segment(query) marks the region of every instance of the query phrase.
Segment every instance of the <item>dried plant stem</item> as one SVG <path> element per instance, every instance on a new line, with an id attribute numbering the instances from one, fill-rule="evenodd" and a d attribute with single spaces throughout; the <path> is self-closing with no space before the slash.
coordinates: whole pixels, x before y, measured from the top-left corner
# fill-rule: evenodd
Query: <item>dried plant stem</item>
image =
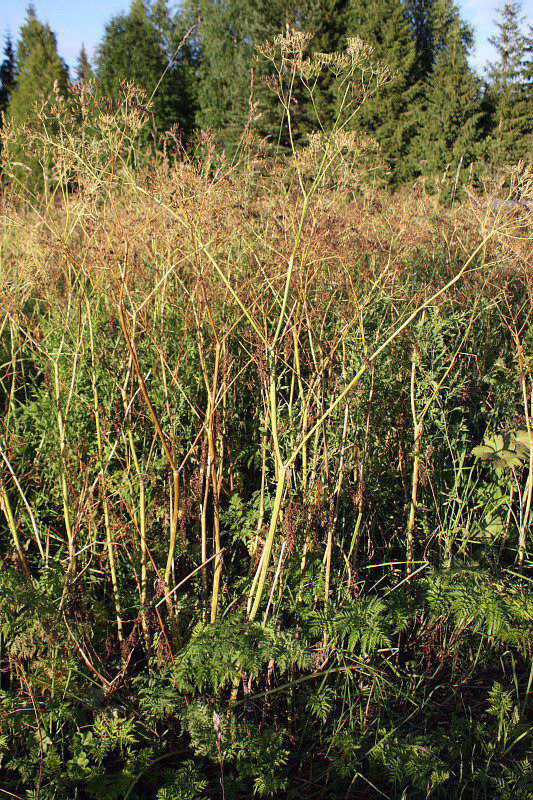
<path id="1" fill-rule="evenodd" d="M 151 401 L 140 366 L 136 349 L 133 341 L 130 336 L 125 317 L 122 301 L 119 306 L 119 313 L 123 332 L 132 360 L 142 394 L 144 398 L 172 472 L 172 491 L 170 500 L 171 512 L 171 519 L 169 541 L 164 577 L 165 592 L 169 594 L 171 572 L 174 559 L 177 537 L 179 514 L 180 492 L 180 475 L 171 448 L 164 433 L 157 413 Z M 167 602 L 167 606 L 170 617 L 174 617 L 173 596 L 169 595 Z"/>
<path id="2" fill-rule="evenodd" d="M 164 575 L 165 591 L 170 584 L 170 581 L 176 546 L 179 518 L 180 486 L 180 477 L 177 469 L 173 466 L 172 471 L 172 484 L 171 507 L 171 521 L 169 543 L 166 565 Z M 172 612 L 172 602 L 169 597 L 169 612 Z"/>
<path id="3" fill-rule="evenodd" d="M 411 484 L 411 496 L 406 535 L 406 571 L 409 576 L 412 570 L 414 554 L 414 535 L 418 502 L 418 495 L 421 460 L 421 441 L 423 434 L 424 421 L 440 390 L 456 362 L 457 358 L 469 335 L 477 312 L 477 300 L 472 310 L 466 331 L 443 374 L 423 408 L 418 413 L 416 396 L 417 370 L 420 360 L 420 354 L 417 344 L 413 345 L 411 361 L 410 400 L 413 428 L 413 462 Z M 447 542 L 447 547 L 451 547 L 451 542 Z M 425 310 L 422 317 L 425 318 Z"/>
<path id="4" fill-rule="evenodd" d="M 470 265 L 487 243 L 496 234 L 496 229 L 492 229 L 473 250 L 457 274 L 427 299 L 421 303 L 409 314 L 405 320 L 394 329 L 363 363 L 359 369 L 333 401 L 328 406 L 294 449 L 279 471 L 274 504 L 267 538 L 264 549 L 264 557 L 260 566 L 260 570 L 255 597 L 250 614 L 250 618 L 254 619 L 260 604 L 267 574 L 278 521 L 280 514 L 287 472 L 293 464 L 307 441 L 319 431 L 325 421 L 359 382 L 365 373 L 382 353 L 420 314 L 460 280 L 464 275 Z"/>
<path id="5" fill-rule="evenodd" d="M 129 414 L 129 406 L 127 400 L 126 387 L 131 371 L 132 361 L 131 356 L 127 371 L 127 380 L 121 388 L 121 393 L 124 410 L 124 423 L 126 440 L 137 478 L 138 486 L 138 502 L 139 534 L 141 558 L 140 583 L 140 607 L 141 623 L 146 643 L 148 635 L 148 626 L 146 618 L 147 586 L 147 556 L 146 519 L 146 500 L 145 483 L 143 473 L 136 450 Z"/>
<path id="6" fill-rule="evenodd" d="M 221 345 L 218 341 L 215 347 L 215 361 L 211 391 L 209 396 L 207 433 L 208 441 L 208 473 L 211 479 L 213 498 L 213 520 L 214 542 L 216 556 L 213 577 L 211 608 L 211 623 L 215 622 L 217 617 L 222 569 L 219 498 L 220 500 L 220 478 L 217 469 L 217 456 L 214 435 L 214 410 L 216 402 L 220 362 Z"/>
<path id="7" fill-rule="evenodd" d="M 0 454 L 7 467 L 10 474 L 29 516 L 31 526 L 38 549 L 42 559 L 45 560 L 45 552 L 44 552 L 35 516 L 20 482 L 6 453 L 0 443 Z"/>
<path id="8" fill-rule="evenodd" d="M 284 555 L 286 547 L 286 539 L 282 544 L 274 577 L 263 619 L 262 626 L 265 627 L 267 622 L 270 609 L 274 595 L 275 590 L 279 579 L 283 562 Z"/>

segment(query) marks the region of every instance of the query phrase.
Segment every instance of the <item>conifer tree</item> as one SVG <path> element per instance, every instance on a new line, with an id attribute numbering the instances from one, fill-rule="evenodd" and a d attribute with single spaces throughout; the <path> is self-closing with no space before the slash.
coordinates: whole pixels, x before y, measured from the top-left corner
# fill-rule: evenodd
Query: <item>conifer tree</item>
<path id="1" fill-rule="evenodd" d="M 83 42 L 77 59 L 76 68 L 76 80 L 80 83 L 85 83 L 95 76 L 89 60 L 85 46 Z"/>
<path id="2" fill-rule="evenodd" d="M 2 123 L 3 114 L 6 112 L 15 83 L 15 57 L 13 45 L 11 37 L 7 34 L 4 50 L 4 59 L 0 67 L 0 127 Z"/>
<path id="3" fill-rule="evenodd" d="M 528 35 L 526 38 L 526 54 L 522 76 L 522 86 L 527 105 L 526 115 L 527 115 L 529 131 L 526 135 L 526 143 L 527 159 L 531 162 L 533 159 L 533 27 L 530 25 Z"/>
<path id="4" fill-rule="evenodd" d="M 433 66 L 434 58 L 433 13 L 434 0 L 406 0 L 406 8 L 411 22 L 416 44 L 417 58 L 418 76 L 423 79 L 427 78 Z"/>
<path id="5" fill-rule="evenodd" d="M 198 44 L 201 54 L 199 73 L 199 110 L 197 120 L 200 127 L 216 129 L 225 145 L 232 150 L 238 142 L 249 117 L 251 97 L 258 110 L 255 128 L 261 136 L 268 136 L 274 143 L 279 139 L 282 116 L 278 100 L 264 85 L 262 79 L 267 72 L 261 63 L 256 61 L 257 45 L 272 39 L 284 30 L 285 24 L 295 21 L 294 4 L 285 0 L 198 0 L 194 8 L 201 21 L 199 28 Z"/>
<path id="6" fill-rule="evenodd" d="M 21 27 L 16 59 L 16 86 L 12 93 L 8 109 L 8 113 L 15 123 L 20 123 L 30 115 L 36 103 L 51 95 L 55 84 L 63 95 L 68 92 L 68 68 L 58 54 L 56 37 L 48 25 L 38 20 L 33 6 L 28 7 L 25 24 Z"/>
<path id="7" fill-rule="evenodd" d="M 313 52 L 333 53 L 344 49 L 346 45 L 347 31 L 347 16 L 350 0 L 319 0 L 311 3 L 305 16 L 306 26 L 313 35 L 310 47 Z M 318 115 L 320 122 L 327 130 L 334 123 L 336 103 L 334 81 L 330 73 L 323 73 L 319 77 L 315 93 L 314 102 L 315 114 L 311 115 L 310 127 L 316 128 L 316 116 Z"/>
<path id="8" fill-rule="evenodd" d="M 470 67 L 468 61 L 469 50 L 472 44 L 472 33 L 463 21 L 453 0 L 435 0 L 432 14 L 433 66 L 427 82 L 422 118 L 422 130 L 416 142 L 415 153 L 421 173 L 425 175 L 433 175 L 447 171 L 454 176 L 458 168 L 472 163 L 481 152 L 480 144 L 484 134 L 485 118 L 481 93 L 481 83 Z"/>
<path id="9" fill-rule="evenodd" d="M 531 115 L 531 86 L 527 84 L 527 39 L 522 30 L 522 10 L 519 2 L 506 2 L 499 12 L 499 19 L 496 23 L 499 30 L 498 34 L 489 40 L 496 50 L 498 55 L 497 60 L 489 66 L 488 73 L 490 87 L 495 103 L 495 126 L 492 143 L 494 157 L 497 163 L 507 163 L 515 161 L 527 155 L 531 146 L 530 135 L 533 121 Z"/>
<path id="10" fill-rule="evenodd" d="M 373 136 L 380 143 L 383 157 L 389 168 L 392 182 L 396 183 L 410 177 L 408 154 L 411 140 L 416 132 L 416 100 L 420 91 L 416 73 L 417 58 L 413 31 L 405 8 L 400 0 L 352 0 L 348 12 L 347 36 L 358 36 L 365 42 L 373 46 L 376 58 L 382 60 L 391 70 L 392 80 L 378 90 L 376 96 L 363 106 L 355 121 L 357 127 Z"/>
<path id="11" fill-rule="evenodd" d="M 175 56 L 169 50 L 170 45 L 161 28 L 162 18 L 171 19 L 166 2 L 162 0 L 153 7 L 147 0 L 133 0 L 129 12 L 116 15 L 106 26 L 103 40 L 98 48 L 96 74 L 102 91 L 110 97 L 118 97 L 126 81 L 145 91 L 149 98 L 153 96 L 155 124 L 159 132 L 164 132 L 177 124 L 186 137 L 190 134 L 195 112 L 195 105 L 191 69 L 182 51 Z"/>

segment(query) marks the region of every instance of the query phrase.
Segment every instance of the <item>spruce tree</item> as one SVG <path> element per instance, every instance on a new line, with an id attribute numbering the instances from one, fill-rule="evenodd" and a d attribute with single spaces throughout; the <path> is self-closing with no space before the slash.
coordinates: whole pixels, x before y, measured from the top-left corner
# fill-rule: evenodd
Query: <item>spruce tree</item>
<path id="1" fill-rule="evenodd" d="M 75 73 L 77 82 L 82 83 L 86 83 L 94 77 L 94 73 L 89 60 L 84 43 L 82 45 L 77 60 Z"/>
<path id="2" fill-rule="evenodd" d="M 433 11 L 434 0 L 406 0 L 406 8 L 411 22 L 416 44 L 418 75 L 421 79 L 426 79 L 432 69 L 434 61 Z"/>
<path id="3" fill-rule="evenodd" d="M 201 21 L 198 36 L 198 44 L 201 55 L 199 74 L 199 109 L 197 121 L 201 128 L 213 128 L 218 131 L 221 139 L 230 151 L 238 144 L 249 117 L 251 92 L 253 87 L 253 102 L 257 104 L 254 129 L 262 136 L 266 136 L 276 143 L 279 136 L 282 117 L 279 102 L 263 83 L 264 76 L 270 72 L 270 68 L 255 60 L 258 44 L 271 40 L 284 29 L 285 24 L 294 21 L 293 4 L 280 0 L 199 0 L 195 7 Z"/>
<path id="4" fill-rule="evenodd" d="M 102 42 L 98 48 L 96 73 L 100 88 L 108 96 L 119 97 L 126 81 L 145 91 L 148 97 L 153 99 L 155 124 L 158 132 L 164 132 L 177 124 L 186 138 L 190 133 L 194 118 L 195 106 L 191 69 L 187 63 L 183 51 L 173 58 L 174 53 L 169 52 L 169 44 L 161 28 L 161 21 L 164 15 L 170 20 L 170 12 L 163 0 L 154 7 L 144 0 L 133 0 L 128 12 L 115 15 L 106 26 Z"/>
<path id="5" fill-rule="evenodd" d="M 507 2 L 499 11 L 499 18 L 496 24 L 499 30 L 498 34 L 489 40 L 496 50 L 498 56 L 496 61 L 489 66 L 488 73 L 491 91 L 495 104 L 495 126 L 492 139 L 492 147 L 494 158 L 497 163 L 507 163 L 515 161 L 527 155 L 531 146 L 530 135 L 533 121 L 531 117 L 531 86 L 527 85 L 526 71 L 527 67 L 527 39 L 522 30 L 522 10 L 519 2 Z"/>
<path id="6" fill-rule="evenodd" d="M 522 75 L 522 89 L 526 99 L 527 107 L 526 111 L 528 122 L 529 132 L 526 133 L 526 143 L 527 159 L 531 162 L 533 159 L 533 27 L 530 25 L 528 35 L 526 38 L 526 55 Z"/>
<path id="7" fill-rule="evenodd" d="M 429 176 L 447 171 L 454 176 L 460 165 L 465 166 L 471 163 L 480 155 L 485 123 L 480 81 L 469 66 L 468 59 L 469 50 L 472 44 L 472 33 L 462 20 L 453 0 L 436 0 L 433 7 L 432 30 L 434 63 L 427 82 L 422 117 L 422 129 L 415 146 L 415 154 L 421 174 Z"/>
<path id="8" fill-rule="evenodd" d="M 33 113 L 34 106 L 52 94 L 55 84 L 63 95 L 68 93 L 68 68 L 58 54 L 56 37 L 47 24 L 40 22 L 37 18 L 34 7 L 30 6 L 27 11 L 26 20 L 20 31 L 20 38 L 17 49 L 16 64 L 16 86 L 13 91 L 8 108 L 8 113 L 15 123 L 20 123 Z"/>
<path id="9" fill-rule="evenodd" d="M 380 144 L 383 157 L 388 166 L 392 183 L 397 183 L 410 177 L 410 167 L 408 157 L 411 141 L 416 132 L 416 101 L 420 91 L 416 73 L 417 57 L 413 32 L 406 10 L 400 0 L 352 0 L 348 11 L 347 36 L 358 36 L 365 42 L 373 46 L 376 57 L 384 62 L 391 69 L 392 80 L 378 89 L 377 94 L 363 106 L 355 121 L 357 128 L 372 135 Z"/>
<path id="10" fill-rule="evenodd" d="M 11 37 L 7 34 L 4 50 L 4 59 L 0 67 L 0 127 L 2 123 L 3 116 L 6 111 L 10 101 L 11 95 L 15 85 L 15 57 L 13 45 Z"/>
<path id="11" fill-rule="evenodd" d="M 345 49 L 347 34 L 347 14 L 350 4 L 350 0 L 317 0 L 310 5 L 305 16 L 306 26 L 313 37 L 310 44 L 311 52 L 333 53 Z M 316 115 L 326 129 L 331 128 L 335 118 L 336 102 L 334 81 L 330 73 L 323 73 L 319 77 L 315 92 L 314 102 L 315 114 L 309 114 L 310 118 L 309 127 L 313 129 L 317 127 Z"/>

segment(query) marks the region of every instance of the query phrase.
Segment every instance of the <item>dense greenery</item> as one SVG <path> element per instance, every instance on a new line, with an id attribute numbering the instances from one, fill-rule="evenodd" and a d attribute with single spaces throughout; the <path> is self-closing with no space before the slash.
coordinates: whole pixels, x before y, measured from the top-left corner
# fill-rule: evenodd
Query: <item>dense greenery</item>
<path id="1" fill-rule="evenodd" d="M 382 86 L 370 102 L 365 103 L 360 113 L 354 118 L 354 127 L 373 135 L 380 145 L 394 183 L 413 175 L 414 170 L 410 158 L 410 146 L 417 127 L 417 115 L 421 90 L 416 73 L 417 58 L 414 33 L 405 8 L 401 0 L 385 3 L 381 0 L 359 0 L 350 4 L 347 29 L 350 36 L 357 36 L 373 47 L 375 55 L 391 69 L 392 79 Z"/>
<path id="2" fill-rule="evenodd" d="M 10 100 L 15 81 L 15 58 L 13 45 L 11 37 L 7 36 L 4 51 L 4 58 L 0 67 L 0 125 L 2 117 L 7 110 Z"/>
<path id="3" fill-rule="evenodd" d="M 129 13 L 116 15 L 107 26 L 97 53 L 97 75 L 100 88 L 106 96 L 114 97 L 118 95 L 123 84 L 129 81 L 154 98 L 153 109 L 155 126 L 158 132 L 165 133 L 174 125 L 178 125 L 182 133 L 188 136 L 194 120 L 195 102 L 190 65 L 176 52 L 184 32 L 176 30 L 176 24 L 165 3 L 158 3 L 151 7 L 142 0 L 133 0 Z"/>
<path id="4" fill-rule="evenodd" d="M 30 6 L 27 13 L 26 21 L 20 31 L 20 38 L 17 45 L 15 79 L 6 113 L 18 123 L 35 113 L 35 108 L 51 95 L 55 84 L 60 92 L 67 93 L 68 73 L 66 66 L 58 54 L 56 37 L 48 25 L 42 23 L 37 19 L 34 7 Z"/>
<path id="5" fill-rule="evenodd" d="M 75 76 L 77 82 L 84 83 L 91 81 L 94 77 L 94 73 L 90 63 L 86 49 L 83 43 L 77 59 L 76 65 Z"/>
<path id="6" fill-rule="evenodd" d="M 480 80 L 469 69 L 467 57 L 472 41 L 472 32 L 463 23 L 452 0 L 435 0 L 432 25 L 433 59 L 432 66 L 427 78 L 427 89 L 425 94 L 424 115 L 426 122 L 419 134 L 417 155 L 423 172 L 430 175 L 441 174 L 448 169 L 455 175 L 459 167 L 472 164 L 483 154 L 484 122 Z"/>
<path id="7" fill-rule="evenodd" d="M 239 165 L 204 132 L 193 156 L 153 145 L 154 89 L 116 89 L 117 99 L 105 100 L 90 86 L 76 86 L 20 125 L 8 117 L 5 130 L 0 267 L 0 693 L 0 787 L 5 796 L 41 800 L 192 800 L 273 797 L 525 800 L 530 797 L 530 715 L 532 606 L 530 588 L 533 451 L 531 240 L 532 171 L 525 165 L 473 182 L 448 206 L 419 187 L 392 192 L 375 186 L 375 150 L 362 145 L 356 115 L 397 79 L 357 37 L 337 56 L 306 58 L 308 38 L 291 29 L 261 51 L 286 110 L 282 140 L 294 148 L 282 158 L 248 135 L 238 150 Z M 293 137 L 306 84 L 338 97 L 330 129 L 314 131 L 306 144 Z M 20 179 L 20 150 L 45 177 L 34 185 Z M 106 34 L 122 36 L 123 17 Z M 440 54 L 430 78 L 437 85 Z"/>
<path id="8" fill-rule="evenodd" d="M 526 76 L 528 39 L 521 31 L 521 6 L 516 2 L 504 4 L 501 14 L 501 20 L 498 24 L 499 32 L 491 41 L 498 53 L 498 61 L 490 67 L 489 76 L 496 103 L 496 128 L 494 132 L 494 147 L 497 159 L 504 163 L 518 156 L 527 156 L 533 146 L 533 103 L 531 77 Z"/>
<path id="9" fill-rule="evenodd" d="M 205 130 L 213 130 L 231 158 L 238 158 L 241 148 L 250 139 L 260 139 L 267 150 L 289 150 L 292 141 L 304 146 L 319 123 L 327 131 L 334 126 L 343 91 L 333 73 L 324 74 L 293 92 L 291 114 L 293 125 L 291 133 L 286 126 L 288 109 L 276 83 L 269 80 L 264 58 L 257 58 L 257 48 L 290 26 L 309 34 L 305 55 L 341 51 L 350 37 L 360 37 L 390 70 L 390 77 L 347 125 L 363 136 L 372 138 L 380 149 L 382 162 L 378 175 L 394 187 L 422 178 L 431 188 L 444 179 L 454 185 L 488 165 L 507 165 L 530 159 L 533 150 L 531 132 L 533 126 L 531 40 L 524 27 L 520 2 L 504 3 L 499 13 L 498 33 L 492 40 L 496 54 L 483 79 L 468 65 L 473 36 L 452 0 L 184 0 L 175 8 L 165 0 L 132 0 L 130 8 L 109 20 L 95 55 L 94 70 L 83 47 L 74 70 L 74 81 L 91 81 L 92 89 L 103 99 L 117 99 L 127 82 L 153 96 L 151 135 L 161 143 L 161 135 L 173 130 L 170 138 L 193 153 Z M 19 121 L 35 113 L 35 108 L 54 91 L 69 95 L 66 67 L 58 55 L 55 37 L 48 25 L 40 23 L 31 5 L 14 56 L 8 40 L 0 83 L 0 108 Z M 352 78 L 363 88 L 362 74 Z"/>

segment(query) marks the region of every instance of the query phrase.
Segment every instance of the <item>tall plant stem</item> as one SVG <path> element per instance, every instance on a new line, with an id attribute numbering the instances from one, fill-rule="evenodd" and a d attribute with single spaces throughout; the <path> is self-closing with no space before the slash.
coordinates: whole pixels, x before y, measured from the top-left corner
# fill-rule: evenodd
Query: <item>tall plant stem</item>
<path id="1" fill-rule="evenodd" d="M 26 556 L 21 544 L 11 504 L 5 484 L 0 474 L 0 506 L 4 512 L 14 545 L 25 573 L 30 583 L 33 584 L 33 580 L 31 574 Z"/>
<path id="2" fill-rule="evenodd" d="M 261 561 L 258 567 L 255 596 L 250 613 L 250 619 L 254 619 L 257 613 L 263 593 L 278 521 L 280 515 L 287 474 L 287 468 L 283 465 L 279 443 L 277 422 L 278 418 L 276 359 L 278 342 L 282 334 L 296 257 L 300 246 L 303 231 L 311 199 L 318 186 L 329 151 L 330 144 L 328 140 L 321 163 L 309 192 L 305 194 L 296 235 L 292 251 L 289 258 L 280 310 L 273 338 L 269 347 L 269 384 L 270 412 L 275 458 L 277 488 L 267 538 L 265 543 Z"/>
<path id="3" fill-rule="evenodd" d="M 349 405 L 347 404 L 345 408 L 342 434 L 341 439 L 341 453 L 339 462 L 338 475 L 335 490 L 333 497 L 333 512 L 328 529 L 325 559 L 324 609 L 326 616 L 328 611 L 330 588 L 333 537 L 337 523 L 340 498 L 343 480 L 344 468 L 344 449 L 347 433 L 349 414 Z M 324 645 L 328 643 L 327 627 L 324 632 Z"/>
<path id="4" fill-rule="evenodd" d="M 418 500 L 418 493 L 420 466 L 421 450 L 421 441 L 423 426 L 417 415 L 416 402 L 416 374 L 419 357 L 417 346 L 414 344 L 412 352 L 411 369 L 410 392 L 410 399 L 413 424 L 413 461 L 411 485 L 411 496 L 406 535 L 406 567 L 407 575 L 411 575 L 414 555 L 414 533 Z"/>
<path id="5" fill-rule="evenodd" d="M 205 454 L 202 452 L 202 460 L 200 482 L 200 486 L 203 487 L 203 492 L 200 507 L 200 523 L 201 545 L 201 561 L 205 566 L 208 560 L 208 544 L 207 521 L 209 497 L 211 484 L 209 465 L 209 457 L 207 443 L 205 446 Z M 202 617 L 207 618 L 207 607 L 209 591 L 208 588 L 208 574 L 206 566 L 202 568 L 202 577 L 205 606 Z"/>
<path id="6" fill-rule="evenodd" d="M 354 568 L 357 569 L 361 536 L 361 527 L 363 516 L 364 495 L 366 476 L 366 466 L 369 447 L 372 401 L 374 393 L 375 377 L 375 370 L 373 367 L 371 377 L 371 382 L 367 404 L 367 409 L 365 423 L 364 445 L 360 460 L 358 472 L 357 509 L 357 516 L 349 552 L 348 559 L 353 559 Z"/>
<path id="7" fill-rule="evenodd" d="M 139 591 L 140 595 L 140 609 L 141 623 L 146 646 L 148 646 L 148 625 L 146 615 L 147 585 L 147 559 L 148 553 L 146 531 L 146 496 L 144 476 L 136 449 L 130 419 L 130 407 L 134 399 L 132 398 L 128 404 L 127 393 L 127 387 L 130 380 L 132 367 L 132 358 L 130 354 L 125 380 L 120 389 L 124 411 L 124 420 L 125 442 L 133 462 L 138 484 L 138 525 L 140 544 L 141 562 Z"/>
<path id="8" fill-rule="evenodd" d="M 219 498 L 220 494 L 220 481 L 217 469 L 216 451 L 214 437 L 214 411 L 216 399 L 220 361 L 221 346 L 218 341 L 215 347 L 215 362 L 212 386 L 208 406 L 209 412 L 207 429 L 208 443 L 208 472 L 211 479 L 213 498 L 213 521 L 214 543 L 216 556 L 213 577 L 211 608 L 211 623 L 215 622 L 217 617 L 222 569 Z"/>
<path id="9" fill-rule="evenodd" d="M 164 576 L 165 591 L 170 584 L 170 581 L 176 546 L 179 520 L 180 484 L 180 480 L 179 471 L 173 466 L 172 471 L 171 519 L 170 533 L 166 564 Z M 172 612 L 172 601 L 169 597 L 168 607 L 171 614 Z"/>
<path id="10" fill-rule="evenodd" d="M 528 388 L 525 367 L 525 363 L 521 346 L 518 341 L 519 346 L 518 349 L 522 391 L 527 432 L 529 441 L 529 451 L 528 474 L 523 507 L 519 536 L 517 562 L 519 569 L 523 567 L 526 551 L 526 539 L 530 524 L 531 516 L 533 493 L 533 385 L 529 385 L 529 403 L 528 400 Z"/>
<path id="11" fill-rule="evenodd" d="M 35 517 L 25 493 L 9 459 L 1 444 L 0 445 L 0 455 L 5 463 L 25 507 L 27 511 L 34 537 L 42 559 L 45 560 L 45 552 L 44 552 L 37 524 Z"/>
<path id="12" fill-rule="evenodd" d="M 104 513 L 104 524 L 110 574 L 115 606 L 115 613 L 117 625 L 118 642 L 123 643 L 123 626 L 120 593 L 118 583 L 115 552 L 111 528 L 105 468 L 103 454 L 102 434 L 99 397 L 96 370 L 93 327 L 92 320 L 92 311 L 89 297 L 85 296 L 85 300 L 88 320 L 91 366 L 91 377 L 93 401 L 93 409 L 95 420 L 96 437 L 102 499 L 102 505 Z"/>
<path id="13" fill-rule="evenodd" d="M 388 346 L 427 308 L 452 287 L 461 280 L 470 265 L 477 255 L 496 232 L 495 228 L 486 235 L 480 243 L 472 252 L 456 275 L 426 300 L 418 305 L 405 320 L 394 329 L 364 362 L 357 372 L 348 382 L 343 390 L 329 405 L 303 437 L 282 466 L 277 481 L 276 495 L 269 528 L 268 536 L 265 544 L 262 562 L 258 568 L 259 573 L 254 601 L 250 615 L 251 620 L 255 617 L 261 601 L 281 507 L 285 485 L 287 471 L 293 465 L 299 454 L 308 441 L 322 426 L 325 421 L 359 382 L 365 373 Z"/>
<path id="14" fill-rule="evenodd" d="M 125 317 L 122 301 L 119 305 L 119 313 L 123 332 L 133 363 L 141 391 L 153 421 L 154 425 L 172 472 L 171 515 L 169 542 L 164 578 L 165 593 L 169 594 L 171 573 L 175 552 L 179 518 L 180 488 L 180 475 L 170 445 L 163 431 L 159 417 L 151 401 L 141 369 L 134 343 L 130 336 Z M 173 596 L 168 595 L 167 606 L 170 618 L 174 617 Z"/>
<path id="15" fill-rule="evenodd" d="M 147 585 L 147 548 L 146 525 L 146 497 L 144 477 L 141 468 L 135 446 L 131 426 L 127 424 L 126 429 L 127 439 L 138 482 L 139 502 L 139 535 L 140 541 L 141 563 L 140 584 L 141 622 L 145 636 L 148 636 L 148 627 L 146 617 Z"/>
<path id="16" fill-rule="evenodd" d="M 17 328 L 10 319 L 10 330 L 11 370 L 11 383 L 9 391 L 8 409 L 5 422 L 9 426 L 10 416 L 14 415 L 15 397 L 17 382 L 17 354 L 15 342 L 17 332 Z"/>
<path id="17" fill-rule="evenodd" d="M 420 354 L 417 344 L 413 344 L 411 363 L 410 400 L 413 425 L 413 463 L 411 485 L 411 496 L 406 535 L 406 570 L 408 577 L 412 571 L 414 552 L 414 536 L 418 503 L 419 480 L 421 461 L 421 442 L 423 433 L 424 421 L 444 382 L 450 373 L 464 344 L 468 338 L 477 310 L 477 300 L 472 310 L 466 331 L 453 355 L 447 368 L 437 384 L 430 397 L 420 411 L 417 410 L 416 390 L 417 370 L 420 360 Z M 426 315 L 423 311 L 423 320 Z"/>
<path id="18" fill-rule="evenodd" d="M 264 589 L 276 532 L 283 499 L 288 468 L 282 467 L 279 472 L 277 483 L 276 492 L 269 528 L 262 555 L 257 572 L 257 586 L 255 590 L 255 597 L 249 614 L 249 618 L 252 622 L 258 613 Z"/>
<path id="19" fill-rule="evenodd" d="M 75 570 L 75 559 L 73 535 L 69 507 L 68 482 L 67 484 L 65 457 L 66 453 L 66 448 L 65 427 L 61 403 L 61 398 L 59 372 L 59 353 L 57 357 L 53 362 L 54 389 L 56 405 L 57 420 L 59 440 L 59 457 L 60 483 L 62 499 L 64 524 L 67 536 L 67 542 L 69 557 L 69 572 Z"/>
<path id="20" fill-rule="evenodd" d="M 138 512 L 141 561 L 140 578 L 140 607 L 141 623 L 146 644 L 148 647 L 148 625 L 146 617 L 147 585 L 147 558 L 148 554 L 146 530 L 146 497 L 144 476 L 134 442 L 132 427 L 130 423 L 130 406 L 127 400 L 127 388 L 130 378 L 132 366 L 132 359 L 130 354 L 125 383 L 120 388 L 124 410 L 124 425 L 126 440 L 134 467 L 138 483 L 138 499 L 139 505 Z"/>
<path id="21" fill-rule="evenodd" d="M 256 535 L 255 535 L 252 547 L 252 554 L 256 552 L 260 533 L 263 526 L 265 510 L 265 495 L 266 485 L 267 463 L 267 434 L 262 432 L 261 437 L 260 451 L 261 455 L 261 482 L 259 502 L 259 510 L 256 528 Z"/>

